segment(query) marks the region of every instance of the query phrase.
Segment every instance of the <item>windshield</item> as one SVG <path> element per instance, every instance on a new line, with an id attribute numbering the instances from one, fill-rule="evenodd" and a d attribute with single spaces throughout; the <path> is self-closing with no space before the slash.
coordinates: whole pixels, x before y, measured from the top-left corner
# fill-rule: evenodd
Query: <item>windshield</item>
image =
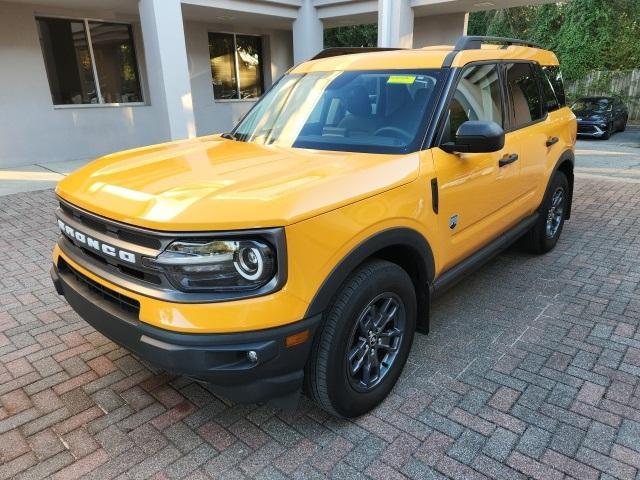
<path id="1" fill-rule="evenodd" d="M 582 99 L 575 102 L 571 110 L 580 111 L 584 111 L 605 112 L 611 109 L 612 105 L 610 99 Z"/>
<path id="2" fill-rule="evenodd" d="M 262 98 L 232 132 L 236 140 L 269 145 L 326 150 L 367 152 L 374 153 L 404 153 L 419 149 L 426 126 L 425 115 L 433 105 L 440 72 L 436 70 L 348 71 L 319 72 L 286 75 Z"/>

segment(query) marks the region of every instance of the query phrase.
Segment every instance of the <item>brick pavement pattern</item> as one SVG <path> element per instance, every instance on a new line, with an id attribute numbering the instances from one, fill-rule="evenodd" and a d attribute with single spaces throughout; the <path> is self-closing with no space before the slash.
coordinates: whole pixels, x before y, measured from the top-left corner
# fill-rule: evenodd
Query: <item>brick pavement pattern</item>
<path id="1" fill-rule="evenodd" d="M 352 422 L 333 418 L 304 398 L 296 412 L 281 412 L 266 406 L 228 404 L 197 383 L 153 369 L 99 334 L 81 320 L 54 291 L 49 278 L 50 252 L 57 233 L 52 213 L 56 203 L 52 191 L 13 195 L 0 200 L 0 478 L 119 478 L 123 479 L 222 478 L 432 478 L 639 479 L 640 463 L 640 184 L 579 178 L 573 215 L 555 252 L 537 258 L 511 249 L 452 290 L 433 306 L 431 335 L 417 337 L 405 372 L 391 396 L 372 413 Z"/>

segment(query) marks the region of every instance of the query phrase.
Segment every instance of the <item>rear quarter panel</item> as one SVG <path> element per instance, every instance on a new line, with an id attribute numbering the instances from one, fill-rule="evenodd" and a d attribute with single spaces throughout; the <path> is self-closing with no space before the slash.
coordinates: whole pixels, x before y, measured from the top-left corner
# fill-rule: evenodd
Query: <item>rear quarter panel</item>
<path id="1" fill-rule="evenodd" d="M 550 112 L 547 122 L 550 122 L 549 136 L 558 137 L 559 141 L 554 146 L 550 147 L 546 160 L 545 171 L 545 181 L 540 184 L 535 197 L 536 207 L 540 205 L 545 194 L 547 185 L 557 165 L 559 160 L 565 152 L 570 151 L 575 153 L 575 149 L 577 136 L 577 124 L 576 117 L 569 107 L 564 107 L 554 112 Z"/>

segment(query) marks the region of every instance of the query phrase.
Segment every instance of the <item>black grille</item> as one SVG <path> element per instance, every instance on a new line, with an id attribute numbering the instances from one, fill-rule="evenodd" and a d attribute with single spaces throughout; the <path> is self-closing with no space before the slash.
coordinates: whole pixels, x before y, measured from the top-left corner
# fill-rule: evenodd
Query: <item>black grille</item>
<path id="1" fill-rule="evenodd" d="M 134 314 L 137 319 L 140 309 L 140 305 L 138 301 L 121 294 L 98 283 L 92 280 L 72 267 L 61 257 L 58 259 L 58 269 L 61 275 L 69 275 L 73 277 L 77 283 L 79 283 L 85 287 L 94 295 L 114 305 L 130 314 Z"/>
<path id="2" fill-rule="evenodd" d="M 60 202 L 60 208 L 71 217 L 90 228 L 101 233 L 109 233 L 119 238 L 124 241 L 149 248 L 156 249 L 160 249 L 162 245 L 161 241 L 157 238 L 139 233 L 117 224 L 104 221 L 98 217 L 92 216 L 77 208 L 71 206 L 64 202 Z"/>
<path id="3" fill-rule="evenodd" d="M 596 128 L 594 126 L 590 125 L 578 125 L 578 133 L 594 133 L 596 132 Z"/>
<path id="4" fill-rule="evenodd" d="M 105 270 L 111 274 L 122 277 L 127 277 L 135 282 L 160 286 L 166 282 L 158 270 L 144 266 L 140 260 L 142 256 L 156 256 L 170 240 L 159 236 L 154 232 L 141 229 L 116 222 L 82 210 L 60 199 L 60 209 L 57 214 L 61 221 L 89 237 L 93 235 L 102 235 L 107 244 L 112 238 L 114 242 L 118 239 L 125 244 L 123 249 L 136 253 L 136 262 L 129 264 L 114 256 L 109 257 L 79 241 L 69 235 L 62 235 L 60 242 L 61 249 L 71 256 L 71 259 L 83 266 L 87 264 L 97 268 L 97 274 Z"/>
<path id="5" fill-rule="evenodd" d="M 122 274 L 157 285 L 161 285 L 162 281 L 159 276 L 145 271 L 121 265 L 112 265 L 103 257 L 86 248 L 77 247 L 75 244 L 66 238 L 64 238 L 64 245 L 68 245 L 78 249 L 84 254 L 101 264 L 104 268 L 112 271 L 116 270 Z"/>

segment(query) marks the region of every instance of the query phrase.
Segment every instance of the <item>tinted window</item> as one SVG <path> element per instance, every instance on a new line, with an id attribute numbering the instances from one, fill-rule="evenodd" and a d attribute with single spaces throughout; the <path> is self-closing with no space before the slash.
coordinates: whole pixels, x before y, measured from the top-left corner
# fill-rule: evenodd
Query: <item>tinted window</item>
<path id="1" fill-rule="evenodd" d="M 214 96 L 217 99 L 237 99 L 238 95 L 235 64 L 234 49 L 234 36 L 230 34 L 209 33 L 209 41 L 210 61 L 212 73 Z"/>
<path id="2" fill-rule="evenodd" d="M 563 82 L 562 75 L 559 66 L 544 66 L 543 71 L 551 84 L 553 88 L 560 107 L 566 106 L 566 99 Z"/>
<path id="3" fill-rule="evenodd" d="M 550 112 L 558 110 L 560 107 L 556 95 L 552 86 L 549 79 L 538 65 L 536 65 L 533 67 L 539 79 L 541 89 L 543 104 L 543 112 Z"/>
<path id="4" fill-rule="evenodd" d="M 262 41 L 260 37 L 256 36 L 216 33 L 209 33 L 209 47 L 214 95 L 215 99 L 235 99 L 256 98 L 262 95 L 263 91 L 262 62 Z"/>
<path id="5" fill-rule="evenodd" d="M 332 71 L 285 75 L 256 105 L 238 125 L 233 132 L 237 140 L 267 145 L 328 150 L 380 153 L 403 153 L 419 149 L 423 138 L 421 134 L 424 130 L 426 112 L 433 106 L 434 92 L 441 72 L 434 70 L 422 70 L 410 71 L 389 70 L 385 71 Z"/>
<path id="6" fill-rule="evenodd" d="M 514 64 L 507 64 L 506 68 L 507 72 L 507 84 L 511 109 L 512 128 L 516 129 L 524 126 L 542 118 L 542 111 L 538 83 L 531 64 L 527 63 L 518 63 Z"/>
<path id="7" fill-rule="evenodd" d="M 99 22 L 88 22 L 100 87 L 103 103 L 119 103 L 138 102 L 142 101 L 139 82 L 131 29 L 130 25 Z"/>
<path id="8" fill-rule="evenodd" d="M 73 21 L 61 19 L 41 19 L 37 20 L 39 28 L 40 39 L 52 96 L 53 104 L 76 104 L 99 103 L 97 92 L 95 86 L 93 72 L 85 29 L 83 21 Z"/>
<path id="9" fill-rule="evenodd" d="M 261 38 L 257 36 L 236 35 L 236 47 L 238 63 L 238 76 L 239 82 L 240 98 L 256 98 L 263 94 L 262 65 L 262 51 Z"/>
<path id="10" fill-rule="evenodd" d="M 576 101 L 572 106 L 572 110 L 578 112 L 594 112 L 601 113 L 609 111 L 613 108 L 613 104 L 611 100 L 607 98 L 583 98 Z"/>
<path id="11" fill-rule="evenodd" d="M 48 18 L 37 18 L 41 45 L 52 96 L 53 104 L 85 104 L 141 102 L 142 98 L 130 25 L 116 23 L 94 22 Z M 98 74 L 99 82 L 96 82 L 94 72 Z M 89 33 L 84 27 L 89 24 Z M 92 49 L 88 48 L 91 41 Z"/>
<path id="12" fill-rule="evenodd" d="M 443 138 L 444 142 L 452 140 L 461 124 L 469 120 L 477 120 L 494 121 L 503 127 L 503 113 L 498 69 L 497 65 L 485 64 L 464 68 L 450 104 Z"/>

